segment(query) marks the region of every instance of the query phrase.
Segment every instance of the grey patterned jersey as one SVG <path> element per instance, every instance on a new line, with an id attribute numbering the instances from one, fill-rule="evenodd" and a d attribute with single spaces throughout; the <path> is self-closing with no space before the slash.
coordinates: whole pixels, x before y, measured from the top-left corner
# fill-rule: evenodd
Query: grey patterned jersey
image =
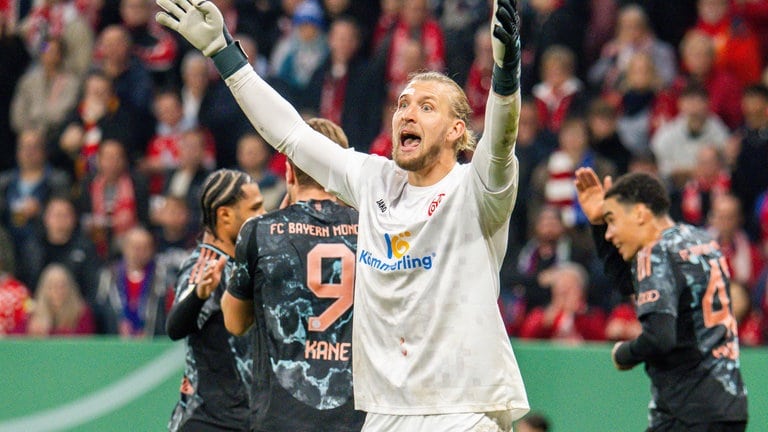
<path id="1" fill-rule="evenodd" d="M 261 431 L 356 431 L 362 427 L 363 414 L 354 410 L 352 394 L 352 313 L 357 235 L 357 212 L 351 208 L 328 201 L 308 201 L 247 221 L 241 230 L 236 249 L 237 267 L 227 290 L 241 300 L 253 300 L 255 307 L 254 383 L 252 391 L 255 429 Z"/>
<path id="2" fill-rule="evenodd" d="M 641 250 L 633 263 L 632 271 L 636 286 L 638 318 L 646 325 L 644 318 L 656 313 L 669 314 L 676 318 L 676 343 L 672 351 L 663 356 L 646 360 L 646 370 L 652 381 L 651 427 L 672 416 L 687 423 L 698 423 L 747 420 L 746 390 L 740 373 L 737 325 L 730 306 L 728 267 L 717 243 L 703 230 L 681 224 L 665 230 L 658 242 Z"/>

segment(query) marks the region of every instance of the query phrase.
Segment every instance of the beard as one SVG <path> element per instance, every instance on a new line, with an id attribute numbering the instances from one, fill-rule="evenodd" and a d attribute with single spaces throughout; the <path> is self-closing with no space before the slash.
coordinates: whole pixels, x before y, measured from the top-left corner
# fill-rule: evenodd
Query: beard
<path id="1" fill-rule="evenodd" d="M 424 152 L 423 142 L 421 143 L 417 154 L 409 154 L 404 158 L 400 151 L 399 141 L 397 141 L 393 143 L 392 158 L 394 160 L 398 167 L 407 171 L 415 172 L 420 171 L 429 166 L 434 164 L 438 159 L 441 150 L 439 145 L 428 146 Z"/>

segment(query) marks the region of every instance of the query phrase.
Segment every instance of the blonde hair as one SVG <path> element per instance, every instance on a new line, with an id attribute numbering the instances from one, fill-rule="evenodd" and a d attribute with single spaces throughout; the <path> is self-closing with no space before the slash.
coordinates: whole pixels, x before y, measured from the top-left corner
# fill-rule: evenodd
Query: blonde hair
<path id="1" fill-rule="evenodd" d="M 56 329 L 73 330 L 77 328 L 78 323 L 84 312 L 86 305 L 80 293 L 80 288 L 69 270 L 61 264 L 49 264 L 42 272 L 38 283 L 34 300 L 34 308 L 29 321 L 31 327 L 47 329 L 47 334 Z M 51 292 L 53 288 L 55 277 L 63 275 L 67 289 L 63 304 L 57 309 L 51 301 Z"/>
<path id="2" fill-rule="evenodd" d="M 410 75 L 409 84 L 415 82 L 421 81 L 436 82 L 442 84 L 449 89 L 449 98 L 452 114 L 465 123 L 465 132 L 455 143 L 454 149 L 457 154 L 461 151 L 474 149 L 476 145 L 476 137 L 470 128 L 472 111 L 465 93 L 461 87 L 453 80 L 440 72 L 430 71 L 426 72 L 420 72 Z"/>

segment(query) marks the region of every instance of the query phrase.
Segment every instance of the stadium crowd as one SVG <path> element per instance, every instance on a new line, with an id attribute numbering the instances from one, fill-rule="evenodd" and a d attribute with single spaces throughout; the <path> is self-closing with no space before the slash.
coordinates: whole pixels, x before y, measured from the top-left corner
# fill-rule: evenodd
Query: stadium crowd
<path id="1" fill-rule="evenodd" d="M 199 194 L 205 177 L 215 168 L 241 169 L 259 182 L 267 211 L 277 208 L 284 195 L 285 157 L 275 154 L 250 125 L 210 62 L 180 37 L 155 24 L 153 0 L 21 0 L 0 2 L 0 170 L 0 334 L 60 335 L 99 334 L 146 337 L 163 334 L 179 266 L 194 247 L 200 231 Z M 589 166 L 601 176 L 637 171 L 653 172 L 665 182 L 672 198 L 674 219 L 711 230 L 729 263 L 733 304 L 743 346 L 768 344 L 768 165 L 768 0 L 522 0 L 522 81 L 523 99 L 516 152 L 520 163 L 519 195 L 510 226 L 508 251 L 502 268 L 499 304 L 510 336 L 578 342 L 584 340 L 621 340 L 635 337 L 641 331 L 630 300 L 619 296 L 604 275 L 589 233 L 589 223 L 576 201 L 574 171 Z M 387 157 L 391 155 L 390 113 L 411 72 L 427 69 L 444 71 L 464 87 L 475 114 L 472 129 L 480 134 L 493 63 L 488 23 L 492 1 L 484 0 L 214 0 L 257 72 L 308 117 L 324 117 L 342 126 L 354 148 Z"/>

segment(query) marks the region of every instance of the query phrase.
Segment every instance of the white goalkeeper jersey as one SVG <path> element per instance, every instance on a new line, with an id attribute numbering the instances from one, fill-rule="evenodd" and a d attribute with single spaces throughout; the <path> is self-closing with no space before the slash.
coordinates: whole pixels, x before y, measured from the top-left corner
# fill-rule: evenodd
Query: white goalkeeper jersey
<path id="1" fill-rule="evenodd" d="M 227 83 L 249 119 L 266 140 L 333 193 L 360 212 L 353 322 L 353 379 L 356 408 L 368 412 L 399 415 L 421 415 L 509 410 L 516 419 L 529 411 L 524 385 L 497 306 L 500 266 L 506 250 L 509 220 L 517 192 L 517 161 L 513 153 L 519 99 L 518 94 L 504 98 L 491 94 L 486 111 L 486 131 L 469 165 L 456 164 L 447 176 L 430 187 L 415 187 L 408 184 L 407 173 L 388 159 L 343 149 L 306 125 L 295 110 L 253 72 L 247 65 L 227 79 Z"/>

